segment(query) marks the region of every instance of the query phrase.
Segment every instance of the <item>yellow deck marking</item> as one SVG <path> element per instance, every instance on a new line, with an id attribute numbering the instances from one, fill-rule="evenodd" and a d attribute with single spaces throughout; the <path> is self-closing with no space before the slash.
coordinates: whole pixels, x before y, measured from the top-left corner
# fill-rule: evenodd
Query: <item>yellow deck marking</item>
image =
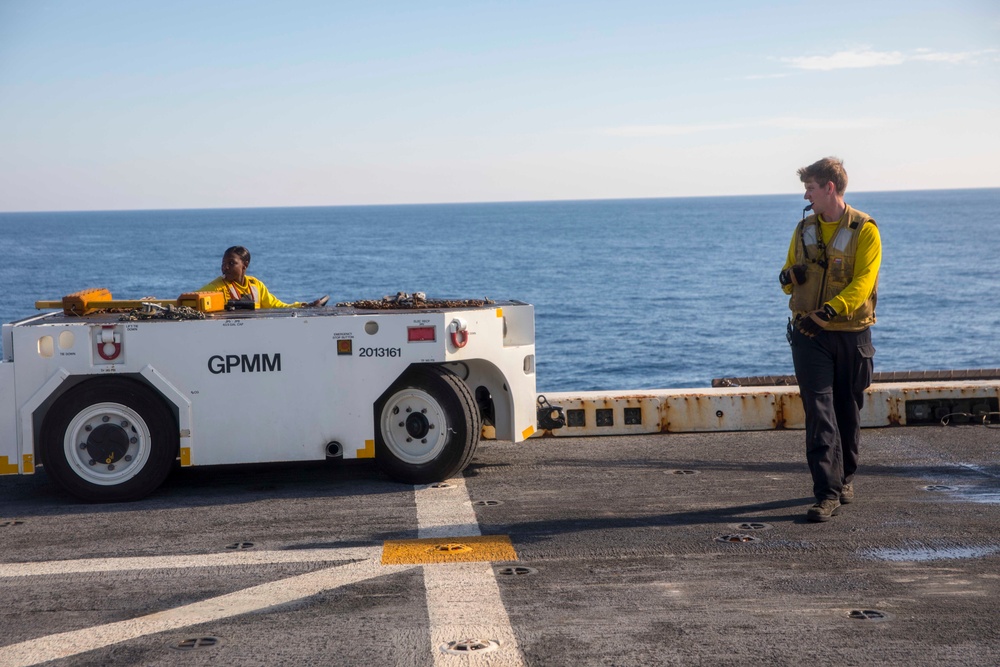
<path id="1" fill-rule="evenodd" d="M 369 458 L 375 458 L 375 440 L 365 440 L 365 447 L 356 450 L 356 458 L 360 459 Z"/>
<path id="2" fill-rule="evenodd" d="M 417 564 L 496 561 L 517 561 L 517 556 L 508 535 L 488 535 L 439 538 L 428 538 L 404 540 L 390 540 L 383 542 L 382 565 Z"/>

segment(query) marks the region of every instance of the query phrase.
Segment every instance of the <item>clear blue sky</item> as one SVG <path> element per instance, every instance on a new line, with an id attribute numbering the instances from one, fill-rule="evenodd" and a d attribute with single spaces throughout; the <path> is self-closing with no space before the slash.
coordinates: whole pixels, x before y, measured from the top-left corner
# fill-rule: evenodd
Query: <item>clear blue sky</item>
<path id="1" fill-rule="evenodd" d="M 632 1 L 360 2 L 282 1 L 0 0 L 0 211 L 186 208 L 652 197 L 798 192 L 795 169 L 829 154 L 844 158 L 854 190 L 1000 187 L 1000 6 L 996 0 L 867 0 L 863 2 Z"/>

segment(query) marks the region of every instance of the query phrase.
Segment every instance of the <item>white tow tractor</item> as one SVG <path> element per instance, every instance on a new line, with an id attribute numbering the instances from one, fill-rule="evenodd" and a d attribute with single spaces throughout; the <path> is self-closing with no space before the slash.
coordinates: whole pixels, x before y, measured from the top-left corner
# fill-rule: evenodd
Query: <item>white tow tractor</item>
<path id="1" fill-rule="evenodd" d="M 225 311 L 218 294 L 192 293 L 173 301 L 115 302 L 106 290 L 88 290 L 37 306 L 62 309 L 3 325 L 0 370 L 0 474 L 32 474 L 40 464 L 54 483 L 87 501 L 121 501 L 141 498 L 159 487 L 177 461 L 182 466 L 373 458 L 390 477 L 406 483 L 432 483 L 462 471 L 472 459 L 484 426 L 493 426 L 497 438 L 520 442 L 533 435 L 536 425 L 536 401 L 533 306 L 517 301 L 439 301 L 359 302 L 327 308 Z"/>

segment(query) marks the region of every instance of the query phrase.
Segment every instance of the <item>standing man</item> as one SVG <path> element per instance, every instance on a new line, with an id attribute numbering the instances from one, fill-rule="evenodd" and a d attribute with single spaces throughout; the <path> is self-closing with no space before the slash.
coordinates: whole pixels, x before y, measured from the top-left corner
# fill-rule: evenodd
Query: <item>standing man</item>
<path id="1" fill-rule="evenodd" d="M 881 239 L 874 219 L 844 203 L 844 195 L 848 178 L 840 159 L 827 158 L 797 170 L 813 213 L 797 224 L 779 280 L 784 290 L 790 297 L 789 307 L 793 312 L 788 332 L 795 372 L 805 412 L 806 452 L 816 503 L 807 512 L 808 521 L 825 522 L 838 512 L 840 506 L 854 501 L 853 479 L 859 462 L 860 414 L 865 390 L 872 381 L 874 349 L 869 328 L 875 321 L 878 276 L 881 260 Z"/>

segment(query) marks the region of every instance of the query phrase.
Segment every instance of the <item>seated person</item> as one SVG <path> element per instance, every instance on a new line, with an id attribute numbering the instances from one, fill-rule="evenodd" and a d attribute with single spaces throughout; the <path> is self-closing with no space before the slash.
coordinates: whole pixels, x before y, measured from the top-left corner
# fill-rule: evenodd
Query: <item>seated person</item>
<path id="1" fill-rule="evenodd" d="M 222 262 L 222 275 L 201 288 L 197 291 L 219 291 L 224 294 L 227 304 L 231 301 L 253 302 L 257 308 L 319 307 L 325 305 L 330 297 L 325 296 L 308 303 L 303 302 L 285 303 L 275 297 L 260 280 L 246 274 L 251 258 L 250 253 L 244 246 L 232 246 L 225 251 Z"/>

